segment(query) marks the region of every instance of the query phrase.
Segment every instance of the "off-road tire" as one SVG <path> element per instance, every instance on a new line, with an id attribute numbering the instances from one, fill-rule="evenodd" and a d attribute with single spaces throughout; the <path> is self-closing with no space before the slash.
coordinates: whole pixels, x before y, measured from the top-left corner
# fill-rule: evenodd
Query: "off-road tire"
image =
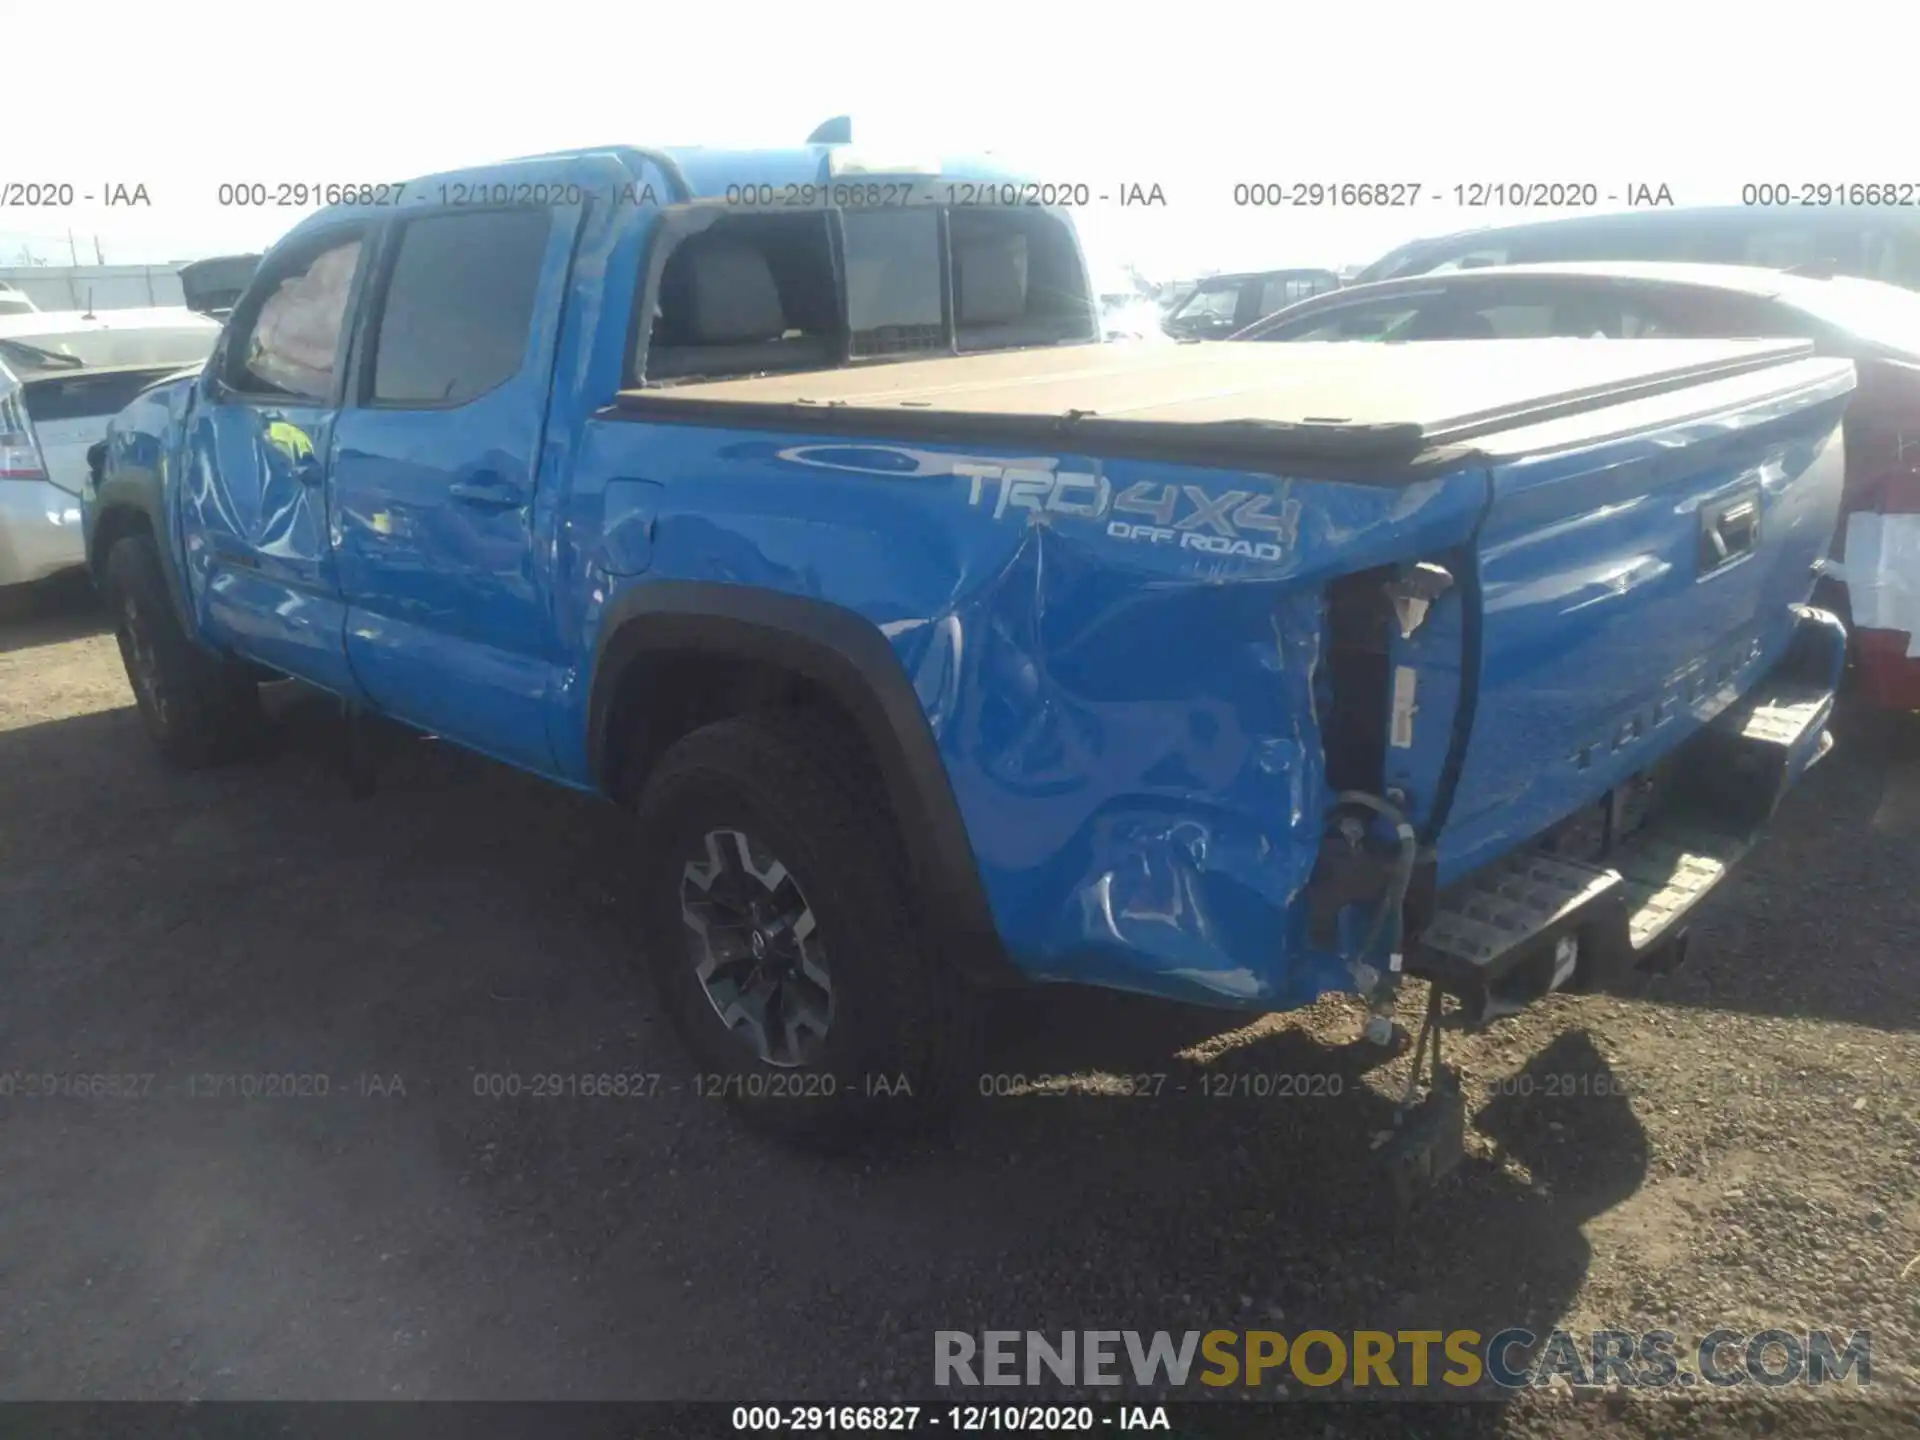
<path id="1" fill-rule="evenodd" d="M 916 913 L 897 826 L 869 773 L 838 735 L 809 716 L 773 714 L 733 718 L 708 725 L 677 742 L 654 767 L 637 802 L 641 942 L 662 1004 L 697 1065 L 699 1098 L 724 1098 L 757 1127 L 815 1149 L 838 1150 L 870 1140 L 925 1133 L 947 1118 L 975 1075 L 981 998 L 935 950 Z M 682 913 L 687 864 L 702 854 L 706 835 L 722 828 L 746 834 L 785 866 L 809 903 L 832 981 L 833 1014 L 818 1055 L 809 1063 L 780 1068 L 729 1032 L 696 972 L 700 941 Z"/>
<path id="2" fill-rule="evenodd" d="M 104 591 L 114 619 L 115 633 L 142 723 L 153 743 L 171 763 L 193 770 L 237 759 L 255 747 L 262 726 L 257 684 L 239 662 L 212 654 L 194 643 L 182 629 L 170 600 L 159 557 L 149 536 L 127 536 L 114 544 L 107 557 Z"/>

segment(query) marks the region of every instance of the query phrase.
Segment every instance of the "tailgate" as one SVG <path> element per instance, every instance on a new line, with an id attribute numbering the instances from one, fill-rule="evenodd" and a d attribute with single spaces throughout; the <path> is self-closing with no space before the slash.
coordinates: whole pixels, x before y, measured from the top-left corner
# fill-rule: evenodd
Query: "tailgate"
<path id="1" fill-rule="evenodd" d="M 1466 874 L 1602 798 L 1726 710 L 1780 659 L 1795 631 L 1795 605 L 1807 600 L 1836 525 L 1844 473 L 1840 423 L 1855 382 L 1850 361 L 1793 358 L 1776 366 L 1529 426 L 1479 441 L 1490 462 L 1488 510 L 1477 541 L 1478 623 L 1466 656 L 1474 703 L 1436 851 L 1440 883 Z"/>

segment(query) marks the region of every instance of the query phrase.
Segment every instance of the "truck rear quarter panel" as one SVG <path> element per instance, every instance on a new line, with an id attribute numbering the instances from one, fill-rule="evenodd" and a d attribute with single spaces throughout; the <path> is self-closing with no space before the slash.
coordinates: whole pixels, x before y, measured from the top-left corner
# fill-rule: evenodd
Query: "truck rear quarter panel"
<path id="1" fill-rule="evenodd" d="M 605 418 L 587 427 L 578 472 L 605 478 L 576 489 L 565 529 L 586 538 L 565 587 L 590 597 L 580 624 L 592 636 L 623 590 L 665 579 L 715 582 L 818 601 L 855 613 L 884 636 L 919 700 L 962 816 L 1000 938 L 1017 965 L 1034 978 L 1086 981 L 1193 1000 L 1282 1009 L 1349 983 L 1344 961 L 1306 949 L 1300 896 L 1317 857 L 1327 793 L 1320 727 L 1325 583 L 1340 573 L 1465 543 L 1485 503 L 1484 477 L 1468 472 L 1391 489 L 1143 462 L 827 440 L 814 436 Z M 561 732 L 588 734 L 583 675 Z M 644 576 L 613 573 L 634 563 L 634 527 L 646 532 Z"/>

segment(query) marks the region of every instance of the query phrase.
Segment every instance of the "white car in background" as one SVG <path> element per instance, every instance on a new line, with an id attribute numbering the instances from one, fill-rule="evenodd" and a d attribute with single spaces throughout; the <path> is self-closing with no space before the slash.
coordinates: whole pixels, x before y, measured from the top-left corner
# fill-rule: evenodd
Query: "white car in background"
<path id="1" fill-rule="evenodd" d="M 217 321 L 182 307 L 74 312 L 0 313 L 0 588 L 37 581 L 85 563 L 79 500 L 88 472 L 87 449 L 105 436 L 108 422 L 138 392 L 158 379 L 205 362 L 221 331 Z"/>

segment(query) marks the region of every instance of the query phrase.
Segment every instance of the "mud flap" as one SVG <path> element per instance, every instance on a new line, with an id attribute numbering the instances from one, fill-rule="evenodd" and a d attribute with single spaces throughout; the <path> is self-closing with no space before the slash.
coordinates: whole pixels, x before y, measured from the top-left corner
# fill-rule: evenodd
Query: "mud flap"
<path id="1" fill-rule="evenodd" d="M 1395 1110 L 1393 1129 L 1375 1137 L 1375 1160 L 1384 1168 L 1395 1202 L 1396 1228 L 1403 1233 L 1417 1201 L 1457 1169 L 1464 1157 L 1465 1100 L 1457 1072 L 1443 1063 L 1441 1056 L 1442 1019 L 1445 1001 L 1439 987 L 1430 986 L 1425 1017 L 1412 1051 L 1412 1061 L 1405 1095 Z M 1423 1064 L 1430 1064 L 1426 1095 L 1416 1102 L 1414 1097 L 1420 1087 Z"/>
<path id="2" fill-rule="evenodd" d="M 1385 1168 L 1392 1187 L 1397 1213 L 1402 1222 L 1410 1215 L 1417 1201 L 1455 1170 L 1464 1158 L 1465 1100 L 1456 1074 L 1445 1070 L 1442 1082 L 1423 1098 L 1397 1116 L 1395 1129 L 1379 1150 L 1378 1159 Z"/>

